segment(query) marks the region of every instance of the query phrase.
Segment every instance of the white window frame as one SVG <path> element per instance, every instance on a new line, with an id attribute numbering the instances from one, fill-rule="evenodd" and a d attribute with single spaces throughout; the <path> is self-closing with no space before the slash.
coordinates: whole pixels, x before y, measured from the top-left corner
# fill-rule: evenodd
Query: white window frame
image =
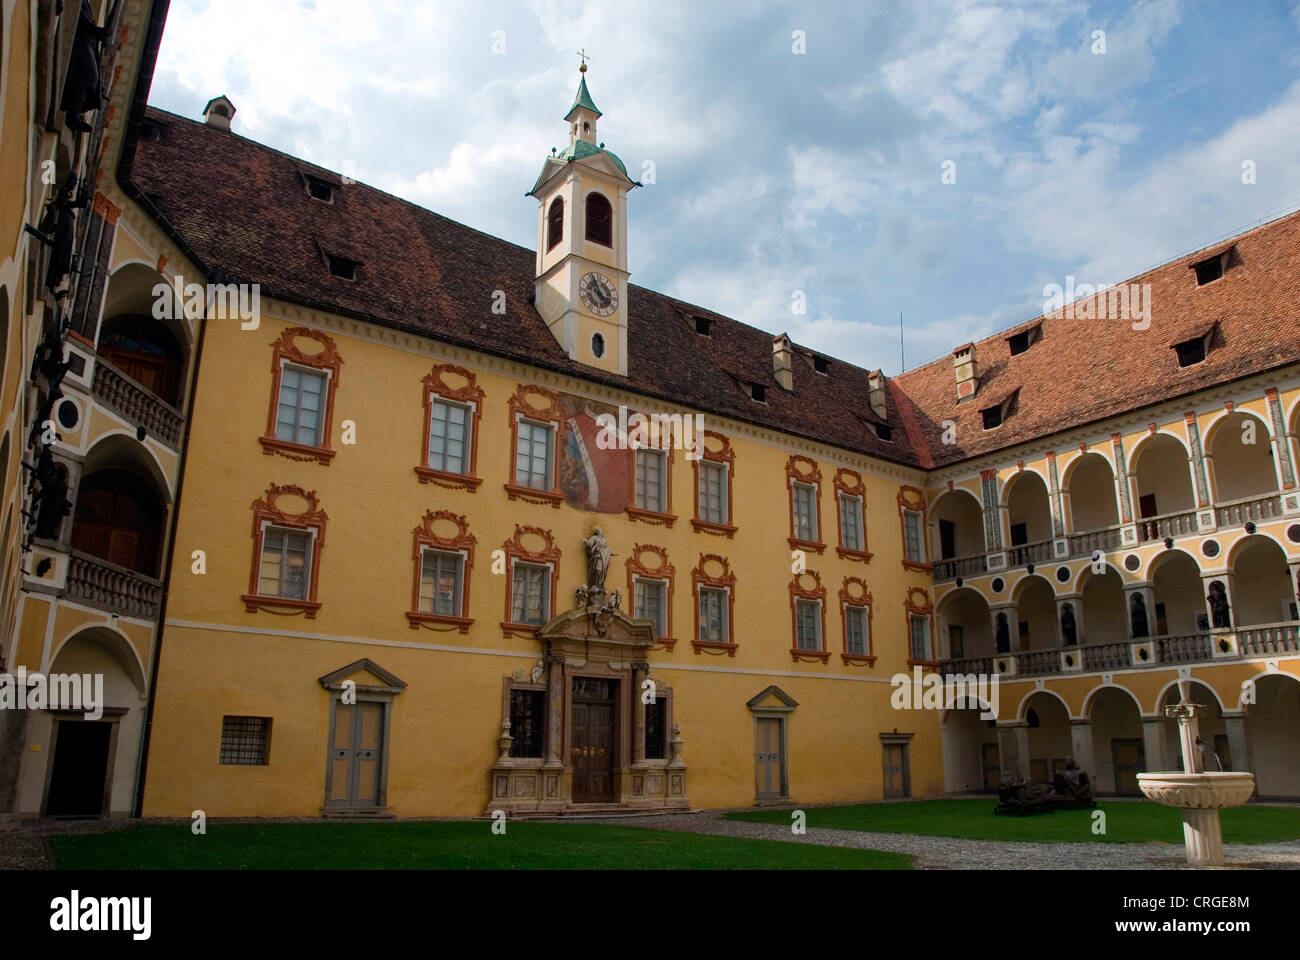
<path id="1" fill-rule="evenodd" d="M 821 602 L 815 599 L 801 598 L 795 598 L 795 649 L 819 652 L 825 650 L 821 627 Z M 814 646 L 804 646 L 801 631 L 804 608 L 811 609 Z"/>
<path id="2" fill-rule="evenodd" d="M 791 486 L 792 535 L 795 539 L 811 543 L 819 542 L 818 517 L 818 485 L 794 481 Z M 804 536 L 800 531 L 798 501 L 801 490 L 806 491 L 809 498 L 808 524 L 811 535 Z"/>
<path id="3" fill-rule="evenodd" d="M 863 497 L 857 495 L 840 492 L 839 499 L 840 534 L 841 546 L 847 549 L 861 552 L 865 550 Z M 852 507 L 853 511 L 852 515 L 855 519 L 857 542 L 854 546 L 844 542 L 844 534 L 845 530 L 844 521 L 847 514 L 845 508 L 846 500 Z"/>
<path id="4" fill-rule="evenodd" d="M 510 589 L 511 588 L 510 606 L 512 622 L 534 626 L 540 626 L 548 622 L 553 613 L 550 608 L 551 604 L 551 581 L 554 575 L 553 565 L 549 563 L 540 563 L 517 559 L 512 561 Z M 515 601 L 515 596 L 519 580 L 519 567 L 524 567 L 544 571 L 544 575 L 540 597 L 541 611 L 541 620 L 535 624 L 516 616 L 518 612 Z M 525 594 L 524 601 L 524 616 L 527 616 L 527 598 Z"/>
<path id="5" fill-rule="evenodd" d="M 556 424 L 520 416 L 517 420 L 516 426 L 514 476 L 514 485 L 521 488 L 548 491 L 554 491 L 556 484 L 555 472 L 556 474 L 557 435 Z M 529 481 L 533 474 L 533 461 L 530 438 L 529 467 L 527 477 L 521 479 L 519 468 L 520 445 L 523 441 L 523 427 L 526 425 L 530 427 L 530 434 L 532 429 L 541 429 L 547 431 L 546 485 L 542 487 L 534 487 Z"/>
<path id="6" fill-rule="evenodd" d="M 292 443 L 299 446 L 318 448 L 325 446 L 324 430 L 332 383 L 332 371 L 293 363 L 286 359 L 281 359 L 280 368 L 275 400 L 275 417 L 273 434 L 276 440 L 282 443 Z M 280 416 L 281 398 L 285 389 L 284 374 L 291 369 L 300 376 L 307 375 L 319 377 L 322 383 L 321 405 L 317 412 L 316 440 L 312 443 L 302 443 L 297 437 L 300 426 L 295 418 L 293 439 L 286 439 L 280 436 Z M 298 388 L 299 402 L 295 408 L 296 416 L 302 412 L 301 401 L 301 380 Z"/>
<path id="7" fill-rule="evenodd" d="M 634 450 L 634 476 L 633 480 L 634 492 L 634 506 L 638 509 L 659 513 L 667 513 L 668 475 L 668 455 L 666 451 L 647 448 Z M 643 465 L 652 460 L 657 461 L 659 490 L 659 497 L 657 503 L 650 503 L 643 497 L 643 489 L 646 485 L 647 477 L 643 476 Z"/>
<path id="8" fill-rule="evenodd" d="M 702 458 L 697 462 L 699 467 L 697 497 L 701 521 L 722 525 L 728 524 L 730 515 L 728 497 L 729 465 L 724 462 L 708 460 L 707 458 Z M 717 520 L 707 515 L 708 506 L 707 487 L 707 470 L 718 469 L 719 496 L 719 512 Z"/>
<path id="9" fill-rule="evenodd" d="M 639 600 L 637 594 L 638 589 L 647 584 L 657 586 L 659 591 L 659 609 L 656 625 L 655 638 L 667 637 L 667 609 L 668 583 L 666 579 L 638 576 L 633 576 L 633 610 L 636 617 L 641 619 Z"/>
<path id="10" fill-rule="evenodd" d="M 421 601 L 420 612 L 437 616 L 464 617 L 463 604 L 466 566 L 467 558 L 465 551 L 446 550 L 424 545 L 421 549 L 420 565 Z M 455 579 L 453 612 L 449 613 L 440 612 L 437 608 L 437 578 L 434 579 L 434 591 L 431 598 L 432 603 L 429 609 L 424 609 L 425 562 L 431 556 L 457 557 L 457 566 Z"/>
<path id="11" fill-rule="evenodd" d="M 903 527 L 905 558 L 908 562 L 923 564 L 927 562 L 927 550 L 923 516 L 919 511 L 903 509 Z M 914 556 L 910 548 L 908 533 L 908 527 L 909 517 L 914 518 L 916 535 L 917 555 Z"/>
<path id="12" fill-rule="evenodd" d="M 305 530 L 276 524 L 270 520 L 262 522 L 261 537 L 258 559 L 257 595 L 266 598 L 304 601 L 311 600 L 311 581 L 316 530 L 310 529 Z M 300 535 L 306 538 L 305 557 L 303 571 L 301 596 L 291 596 L 281 593 L 263 593 L 264 576 L 263 571 L 267 549 L 267 537 L 272 533 L 287 535 Z M 280 554 L 280 569 L 278 579 L 281 591 L 285 583 L 286 550 L 282 546 Z"/>
<path id="13" fill-rule="evenodd" d="M 697 638 L 700 642 L 726 644 L 730 643 L 729 620 L 729 612 L 730 592 L 729 588 L 700 585 L 698 589 L 697 616 L 699 625 Z M 706 619 L 704 615 L 704 602 L 706 595 L 715 595 L 719 597 L 720 619 L 720 629 L 716 640 L 710 639 L 705 636 Z"/>
<path id="14" fill-rule="evenodd" d="M 464 476 L 469 474 L 472 445 L 474 438 L 472 434 L 476 409 L 474 404 L 450 400 L 431 392 L 430 397 L 428 422 L 426 426 L 428 452 L 425 465 L 432 469 L 447 473 Z M 449 409 L 455 408 L 463 410 L 465 417 L 463 428 L 464 435 L 462 439 L 461 470 L 448 469 L 446 446 L 448 439 L 444 432 L 443 440 L 442 465 L 436 465 L 431 461 L 434 455 L 432 430 L 435 408 L 440 404 Z M 450 427 L 450 417 L 446 422 Z"/>
<path id="15" fill-rule="evenodd" d="M 851 655 L 860 656 L 871 656 L 870 615 L 870 606 L 865 604 L 844 604 L 845 628 L 845 652 Z M 851 649 L 852 636 L 848 628 L 850 617 L 850 611 L 860 615 L 861 619 L 863 647 L 860 651 Z"/>
<path id="16" fill-rule="evenodd" d="M 930 631 L 930 619 L 929 615 L 910 613 L 909 618 L 909 658 L 915 661 L 929 661 L 933 659 L 933 641 Z M 914 625 L 918 622 L 922 624 L 925 648 L 923 652 L 924 656 L 917 656 L 914 632 Z"/>

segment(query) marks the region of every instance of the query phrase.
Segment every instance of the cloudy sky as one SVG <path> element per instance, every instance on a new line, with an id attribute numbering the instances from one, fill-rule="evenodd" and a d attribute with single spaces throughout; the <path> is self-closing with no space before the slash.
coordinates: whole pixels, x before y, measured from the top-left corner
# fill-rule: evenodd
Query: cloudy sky
<path id="1" fill-rule="evenodd" d="M 568 143 L 564 115 L 576 90 L 579 47 L 590 53 L 589 88 L 601 111 L 600 137 L 639 180 L 652 168 L 655 181 L 630 195 L 629 238 L 633 282 L 694 302 L 867 367 L 900 370 L 898 315 L 903 314 L 907 368 L 948 352 L 953 346 L 1041 313 L 1046 283 L 1114 282 L 1300 204 L 1300 2 L 1296 0 L 1144 0 L 1135 4 L 937 0 L 886 3 L 656 2 L 331 0 L 173 0 L 150 100 L 155 106 L 196 118 L 209 97 L 226 92 L 237 106 L 234 131 L 391 192 L 455 219 L 531 248 L 535 243 L 536 201 L 525 197 L 551 147 Z M 796 290 L 806 294 L 806 313 L 791 310 Z M 1256 182 L 1242 183 L 1248 160 Z"/>

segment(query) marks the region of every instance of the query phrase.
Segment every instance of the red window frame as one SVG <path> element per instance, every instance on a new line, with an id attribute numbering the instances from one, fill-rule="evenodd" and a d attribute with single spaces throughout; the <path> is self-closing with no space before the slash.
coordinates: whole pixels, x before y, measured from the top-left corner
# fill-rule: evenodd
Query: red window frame
<path id="1" fill-rule="evenodd" d="M 467 369 L 447 363 L 435 366 L 423 379 L 423 407 L 424 413 L 421 463 L 414 468 L 421 483 L 431 483 L 451 489 L 462 489 L 474 492 L 483 480 L 477 476 L 477 450 L 484 391 L 477 386 L 475 373 Z M 467 452 L 467 474 L 457 474 L 429 467 L 429 430 L 434 400 L 443 400 L 468 406 L 471 410 L 469 448 Z M 445 379 L 448 375 L 465 381 L 461 387 L 450 386 Z"/>
<path id="2" fill-rule="evenodd" d="M 325 334 L 305 327 L 298 327 L 284 330 L 279 338 L 272 342 L 272 387 L 266 433 L 259 439 L 265 454 L 277 454 L 297 461 L 315 461 L 328 465 L 337 452 L 330 445 L 332 434 L 334 407 L 342 362 L 334 340 Z M 283 369 L 286 362 L 326 374 L 326 399 L 321 422 L 320 445 L 312 446 L 282 440 L 276 437 L 276 423 Z M 306 353 L 295 344 L 298 339 L 312 340 L 321 345 L 321 350 L 313 354 Z"/>
<path id="3" fill-rule="evenodd" d="M 512 621 L 514 566 L 516 561 L 550 566 L 549 589 L 549 615 L 553 618 L 556 614 L 557 590 L 561 552 L 555 545 L 552 531 L 534 526 L 517 524 L 511 539 L 504 542 L 506 584 L 504 617 L 500 625 L 506 638 L 518 632 L 534 637 L 541 626 L 519 623 Z M 536 551 L 530 550 L 522 543 L 525 536 L 537 536 L 544 540 L 545 546 Z"/>
<path id="4" fill-rule="evenodd" d="M 873 600 L 866 583 L 861 577 L 846 576 L 839 591 L 843 628 L 843 649 L 841 653 L 842 662 L 846 665 L 861 665 L 874 666 L 877 659 L 874 650 L 874 633 L 872 629 L 872 620 L 874 612 Z M 862 654 L 852 653 L 848 650 L 847 615 L 846 611 L 848 607 L 865 608 L 867 621 L 866 652 Z"/>
<path id="5" fill-rule="evenodd" d="M 790 455 L 786 465 L 789 519 L 789 533 L 788 542 L 791 548 L 821 554 L 825 549 L 820 493 L 822 474 L 816 461 L 803 455 Z M 813 487 L 818 539 L 813 542 L 795 537 L 794 485 L 798 483 Z"/>
<path id="6" fill-rule="evenodd" d="M 253 520 L 252 532 L 253 550 L 248 593 L 242 596 L 247 613 L 262 610 L 274 612 L 303 612 L 308 619 L 314 619 L 321 605 L 317 598 L 321 554 L 324 543 L 327 515 L 320 508 L 315 491 L 306 491 L 301 486 L 271 484 L 263 497 L 252 502 Z M 259 594 L 260 569 L 265 528 L 267 524 L 288 529 L 309 532 L 312 536 L 307 598 L 302 599 L 267 596 Z M 281 508 L 278 501 L 283 496 L 298 497 L 307 502 L 307 508 L 298 514 L 292 514 Z"/>
<path id="7" fill-rule="evenodd" d="M 665 636 L 655 638 L 657 643 L 672 651 L 677 641 L 673 634 L 673 600 L 675 569 L 668 559 L 667 550 L 654 545 L 636 544 L 625 562 L 627 577 L 629 604 L 632 614 L 635 615 L 635 579 L 656 580 L 666 583 L 664 628 L 666 632 Z M 650 566 L 645 560 L 646 555 L 657 558 L 656 566 Z"/>
<path id="8" fill-rule="evenodd" d="M 520 499 L 529 502 L 558 508 L 564 498 L 558 485 L 561 431 L 564 418 L 559 396 L 556 392 L 531 384 L 521 384 L 509 401 L 508 407 L 511 436 L 511 450 L 508 466 L 509 478 L 504 487 L 510 500 Z M 553 429 L 553 443 L 551 469 L 551 486 L 547 491 L 518 486 L 515 482 L 515 472 L 517 468 L 518 426 L 520 418 L 536 422 L 551 424 Z M 530 398 L 536 398 L 544 404 L 539 406 L 530 402 Z"/>
<path id="9" fill-rule="evenodd" d="M 407 615 L 410 628 L 417 629 L 423 625 L 440 625 L 454 626 L 464 635 L 475 620 L 467 615 L 470 609 L 470 579 L 476 539 L 468 530 L 468 525 L 465 517 L 446 510 L 426 511 L 421 524 L 413 529 L 413 554 L 414 570 L 411 605 Z M 460 616 L 448 616 L 420 610 L 420 591 L 422 580 L 423 557 L 425 549 L 462 554 L 464 558 L 462 576 Z M 457 527 L 457 532 L 452 537 L 440 537 L 433 528 L 440 521 L 449 521 Z"/>
<path id="10" fill-rule="evenodd" d="M 817 572 L 806 568 L 803 573 L 795 574 L 789 585 L 790 603 L 792 622 L 792 646 L 790 651 L 793 661 L 808 660 L 816 660 L 822 663 L 828 663 L 831 653 L 826 638 L 826 600 L 827 592 Z M 820 632 L 819 636 L 821 647 L 818 651 L 798 648 L 798 600 L 818 602 L 820 610 Z M 811 577 L 816 586 L 809 586 L 800 581 L 806 577 Z"/>
<path id="11" fill-rule="evenodd" d="M 733 658 L 738 647 L 734 640 L 735 630 L 734 614 L 736 578 L 730 570 L 727 558 L 714 554 L 700 554 L 700 561 L 692 571 L 692 586 L 695 626 L 692 642 L 695 653 L 707 652 L 720 654 L 724 652 Z M 700 587 L 725 589 L 728 595 L 727 626 L 728 642 L 718 643 L 700 640 Z M 706 568 L 710 563 L 722 566 L 722 574 L 710 575 Z"/>
<path id="12" fill-rule="evenodd" d="M 836 506 L 838 546 L 837 553 L 841 558 L 866 563 L 870 561 L 872 555 L 867 549 L 866 512 L 865 505 L 865 485 L 861 474 L 856 471 L 842 467 L 837 469 L 834 479 Z M 845 547 L 842 540 L 843 530 L 843 506 L 841 494 L 857 498 L 859 502 L 859 514 L 861 541 L 862 545 L 860 549 L 852 549 Z"/>
<path id="13" fill-rule="evenodd" d="M 694 515 L 692 519 L 692 527 L 697 531 L 732 538 L 739 528 L 733 524 L 734 510 L 733 483 L 735 470 L 735 454 L 727 437 L 712 431 L 705 431 L 700 445 L 701 457 L 692 460 L 694 483 Z M 703 459 L 725 465 L 727 488 L 727 511 L 726 522 L 718 523 L 701 519 L 700 510 L 700 464 Z M 709 445 L 710 439 L 718 445 L 717 449 L 712 449 Z"/>

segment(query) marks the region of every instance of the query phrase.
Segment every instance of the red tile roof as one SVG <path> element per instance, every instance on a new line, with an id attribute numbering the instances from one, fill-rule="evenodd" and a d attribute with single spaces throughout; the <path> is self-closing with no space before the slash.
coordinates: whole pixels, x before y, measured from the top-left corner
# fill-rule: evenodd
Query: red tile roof
<path id="1" fill-rule="evenodd" d="M 825 375 L 814 372 L 810 350 L 795 346 L 794 392 L 782 391 L 773 377 L 771 334 L 635 285 L 628 287 L 628 376 L 611 375 L 568 359 L 532 306 L 535 252 L 478 231 L 360 183 L 342 183 L 337 175 L 227 131 L 149 108 L 147 118 L 162 127 L 159 139 L 140 139 L 130 177 L 208 270 L 228 281 L 261 283 L 263 294 L 470 348 L 906 465 L 935 468 L 1299 360 L 1300 330 L 1293 307 L 1300 273 L 1300 212 L 1206 249 L 1236 248 L 1233 264 L 1221 279 L 1198 288 L 1190 266 L 1208 253 L 1184 257 L 1128 281 L 1151 284 L 1151 325 L 1137 332 L 1127 320 L 1089 320 L 1042 317 L 975 343 L 979 388 L 975 397 L 957 405 L 953 360 L 949 355 L 891 380 L 885 397 L 893 442 L 877 439 L 868 400 L 868 370 L 834 359 Z M 1180 370 L 1172 346 L 1215 326 L 1207 360 Z M 979 411 L 1020 390 L 1015 410 L 1001 427 L 985 432 Z M 1025 352 L 1012 358 L 1006 338 L 1041 321 L 1042 337 Z M 337 183 L 331 204 L 310 198 L 301 178 L 304 172 Z M 331 276 L 324 254 L 358 260 L 355 281 Z M 506 314 L 494 314 L 490 307 L 497 289 L 506 293 Z M 942 444 L 943 421 L 955 421 L 957 443 Z M 750 399 L 749 383 L 766 386 L 766 403 Z M 711 320 L 709 336 L 695 333 L 694 316 Z"/>

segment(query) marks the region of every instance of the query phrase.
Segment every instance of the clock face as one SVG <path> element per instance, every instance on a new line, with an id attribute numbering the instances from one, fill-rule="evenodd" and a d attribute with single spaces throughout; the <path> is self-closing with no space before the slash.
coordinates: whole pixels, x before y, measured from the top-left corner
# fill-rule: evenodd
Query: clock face
<path id="1" fill-rule="evenodd" d="M 592 272 L 584 275 L 581 279 L 579 287 L 580 296 L 583 303 L 594 315 L 605 317 L 617 310 L 618 300 L 617 289 L 612 281 L 600 273 Z"/>

